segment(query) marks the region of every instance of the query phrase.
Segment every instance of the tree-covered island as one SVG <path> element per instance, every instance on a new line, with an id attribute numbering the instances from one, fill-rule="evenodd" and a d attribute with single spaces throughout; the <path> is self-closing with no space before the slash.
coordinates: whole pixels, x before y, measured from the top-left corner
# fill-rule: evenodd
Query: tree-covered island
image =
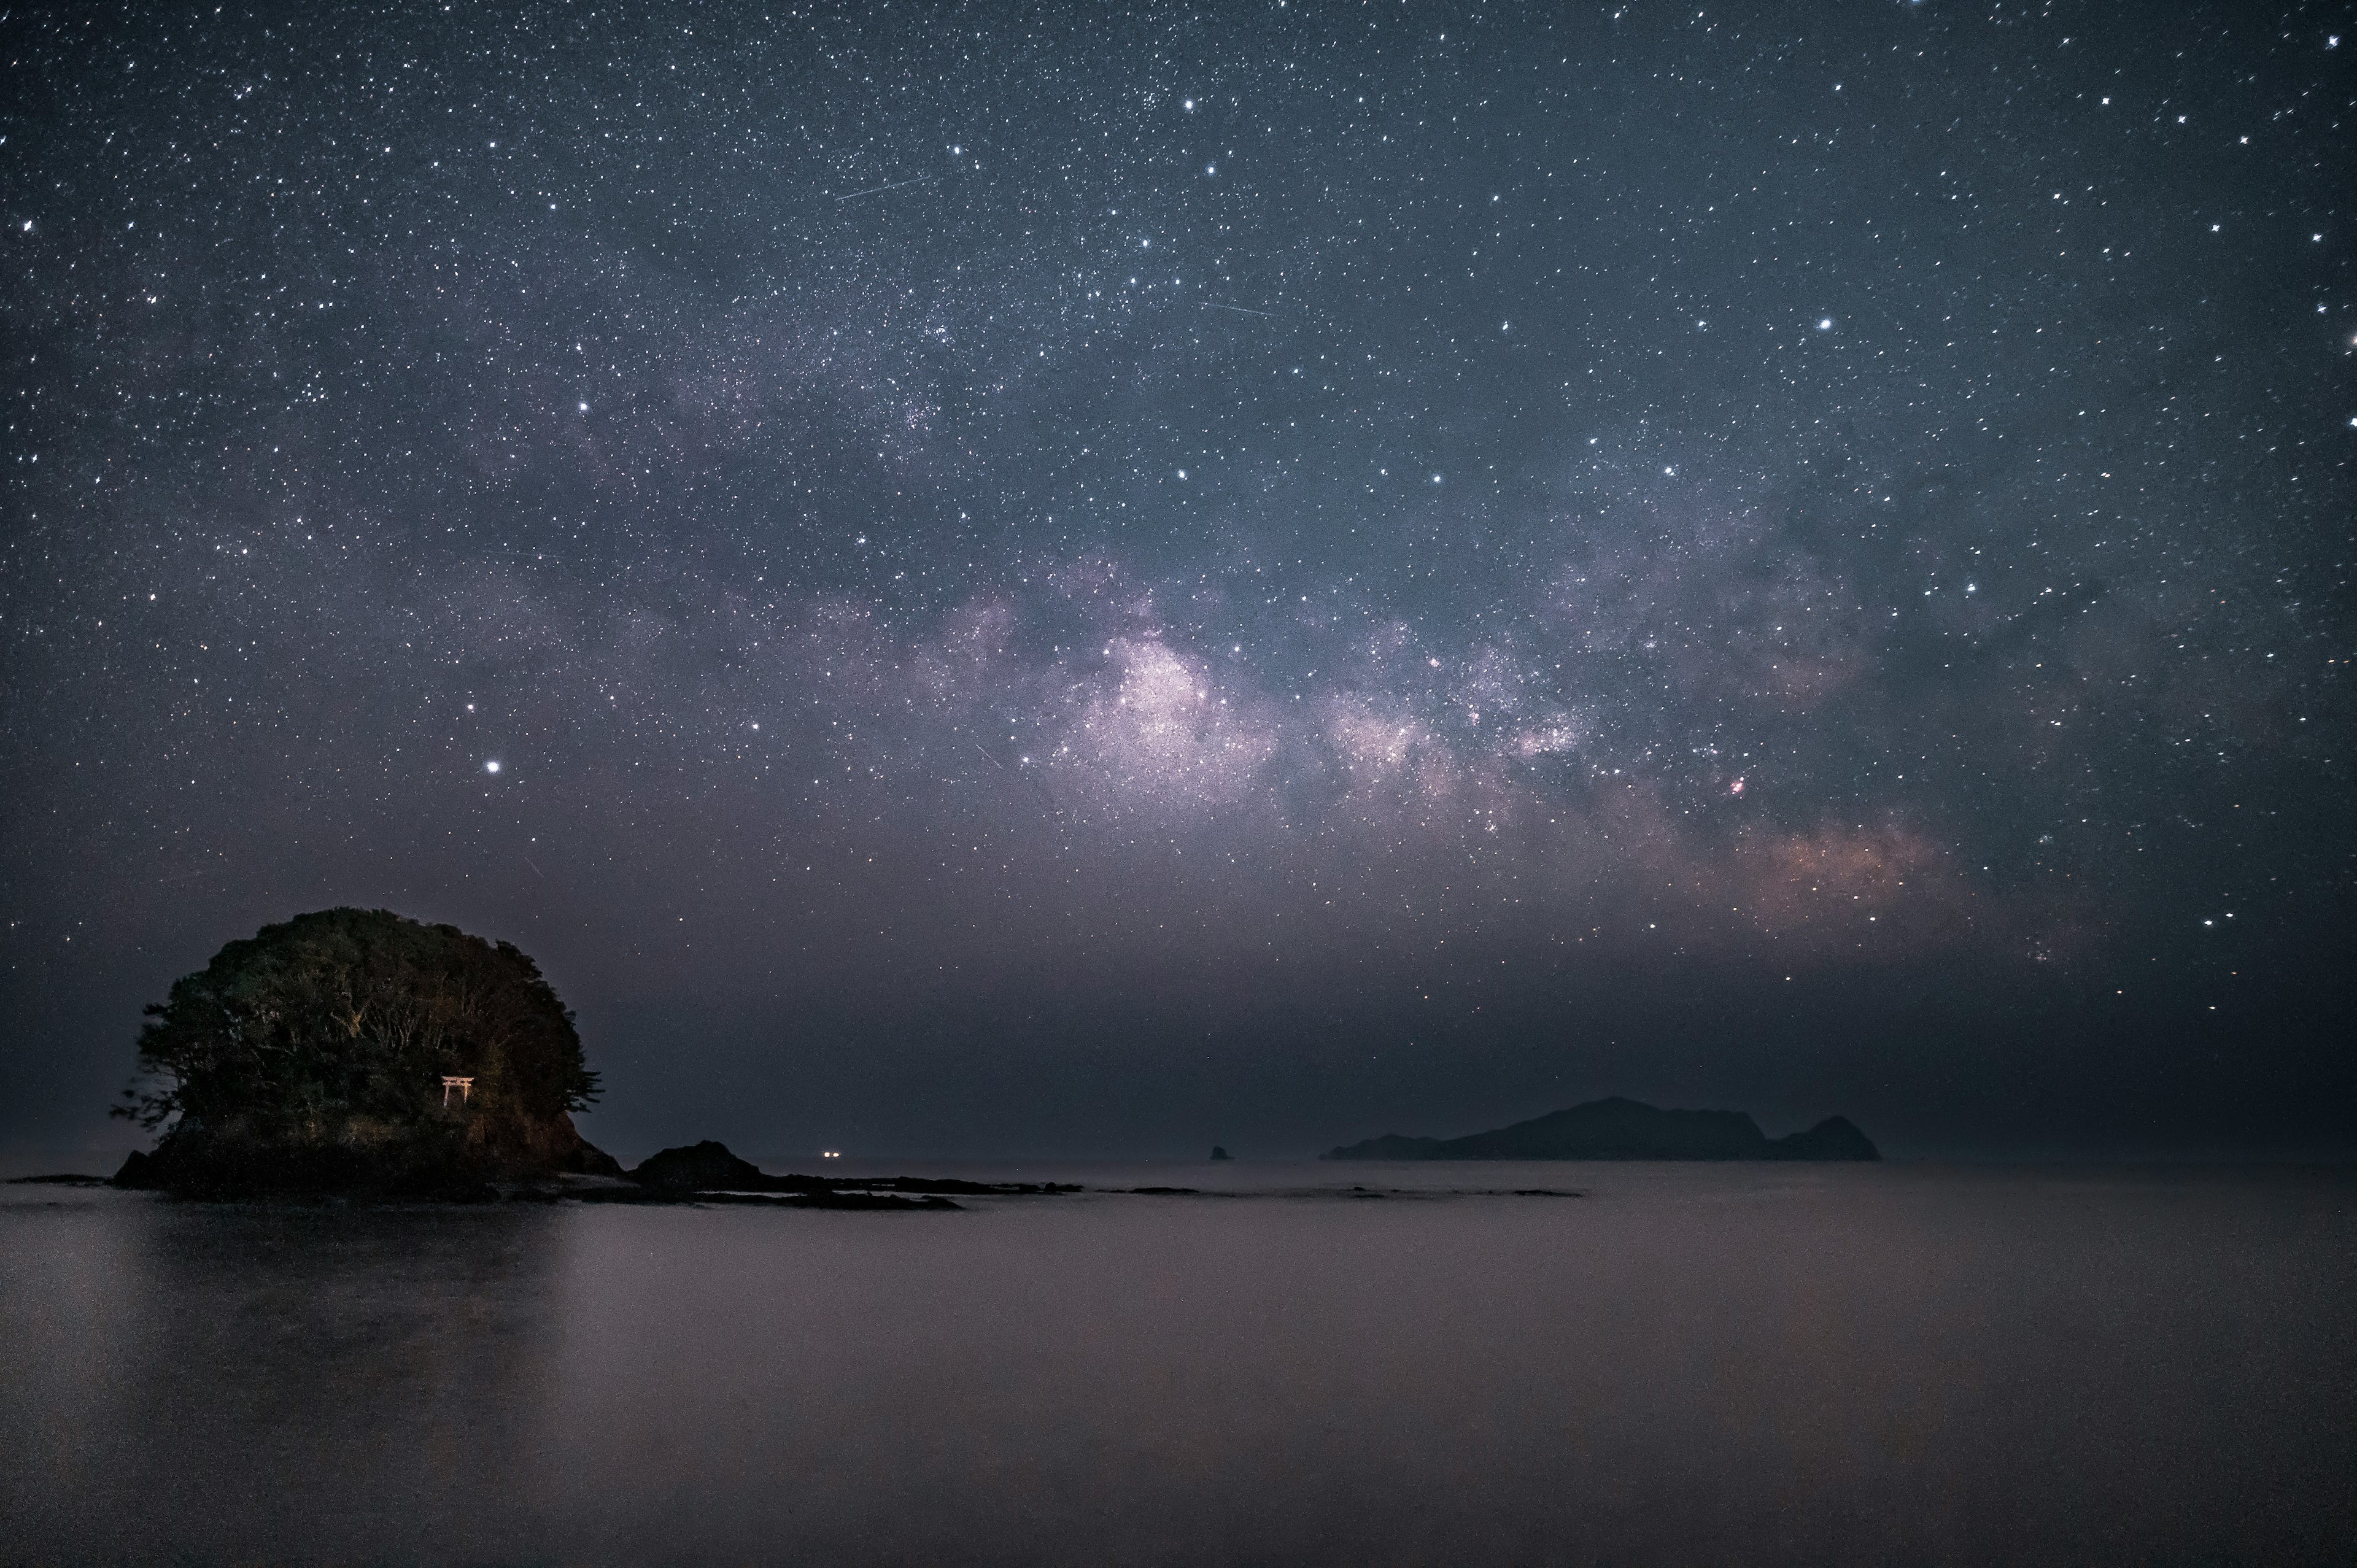
<path id="1" fill-rule="evenodd" d="M 116 1181 L 197 1195 L 298 1191 L 449 1194 L 480 1188 L 492 1178 L 622 1174 L 617 1163 L 582 1138 L 570 1117 L 597 1097 L 597 1075 L 587 1068 L 573 1018 L 531 958 L 513 946 L 383 911 L 339 908 L 302 915 L 223 947 L 202 970 L 176 981 L 166 1002 L 149 1005 L 138 1043 L 140 1076 L 113 1112 L 161 1135 L 153 1154 L 134 1154 Z"/>

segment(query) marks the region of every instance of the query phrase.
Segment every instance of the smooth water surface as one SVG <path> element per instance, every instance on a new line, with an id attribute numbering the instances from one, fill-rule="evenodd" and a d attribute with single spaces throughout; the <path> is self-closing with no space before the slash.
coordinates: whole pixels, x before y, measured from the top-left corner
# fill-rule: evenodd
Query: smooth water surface
<path id="1" fill-rule="evenodd" d="M 2357 1522 L 2357 1177 L 2347 1172 L 2115 1172 L 1647 1165 L 1244 1165 L 1189 1170 L 993 1171 L 996 1176 L 1216 1186 L 1241 1196 L 984 1200 L 953 1215 L 513 1206 L 414 1212 L 195 1205 L 102 1190 L 0 1188 L 0 1558 L 1276 1563 L 2349 1561 Z M 1575 1187 L 1577 1198 L 1449 1195 L 1439 1188 Z"/>

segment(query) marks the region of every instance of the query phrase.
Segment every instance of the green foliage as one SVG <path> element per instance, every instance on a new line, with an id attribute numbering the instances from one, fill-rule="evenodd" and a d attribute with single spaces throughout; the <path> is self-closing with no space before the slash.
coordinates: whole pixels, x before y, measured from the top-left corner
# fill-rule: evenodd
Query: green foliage
<path id="1" fill-rule="evenodd" d="M 149 1006 L 137 1047 L 143 1077 L 114 1112 L 152 1130 L 172 1124 L 204 1126 L 266 1144 L 391 1141 L 454 1123 L 521 1124 L 583 1108 L 597 1096 L 597 1076 L 587 1069 L 573 1019 L 529 957 L 507 942 L 491 943 L 447 925 L 427 925 L 385 911 L 335 908 L 300 916 L 225 946 L 202 971 L 174 983 L 167 1002 Z M 444 1111 L 442 1076 L 473 1076 L 472 1099 Z"/>

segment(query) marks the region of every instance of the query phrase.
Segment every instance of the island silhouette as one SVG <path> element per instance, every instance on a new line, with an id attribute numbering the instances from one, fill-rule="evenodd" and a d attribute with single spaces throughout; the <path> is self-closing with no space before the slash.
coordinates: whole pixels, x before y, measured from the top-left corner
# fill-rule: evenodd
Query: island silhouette
<path id="1" fill-rule="evenodd" d="M 1333 1149 L 1319 1157 L 1328 1160 L 1735 1160 L 1873 1161 L 1880 1158 L 1877 1146 L 1847 1118 L 1832 1115 L 1804 1132 L 1770 1140 L 1749 1113 L 1717 1110 L 1665 1110 L 1620 1096 L 1570 1107 L 1499 1129 L 1450 1139 L 1387 1134 Z"/>
<path id="2" fill-rule="evenodd" d="M 131 1154 L 113 1183 L 199 1197 L 301 1195 L 461 1200 L 557 1196 L 597 1202 L 727 1201 L 888 1209 L 956 1208 L 955 1195 L 1033 1196 L 1081 1190 L 1054 1183 L 994 1183 L 925 1177 L 771 1176 L 712 1140 L 663 1150 L 630 1170 L 583 1137 L 571 1119 L 599 1094 L 570 1013 L 530 957 L 512 945 L 386 911 L 339 908 L 304 914 L 224 946 L 203 969 L 174 982 L 166 1001 L 148 1006 L 138 1041 L 139 1075 L 113 1112 L 159 1134 L 153 1151 Z M 1452 1140 L 1389 1134 L 1328 1151 L 1323 1160 L 1632 1159 L 1875 1161 L 1879 1151 L 1853 1123 L 1836 1115 L 1790 1136 L 1771 1140 L 1742 1112 L 1669 1110 L 1613 1097 Z M 1135 1188 L 1153 1195 L 1194 1189 Z"/>
<path id="3" fill-rule="evenodd" d="M 204 968 L 174 983 L 165 1002 L 149 1005 L 138 1042 L 139 1075 L 113 1112 L 159 1134 L 154 1150 L 131 1154 L 113 1184 L 198 1197 L 328 1195 L 371 1198 L 470 1201 L 533 1197 L 634 1203 L 736 1201 L 866 1209 L 954 1209 L 954 1195 L 1036 1196 L 1079 1190 L 1062 1183 L 981 1183 L 947 1178 L 770 1176 L 712 1141 L 662 1150 L 630 1171 L 582 1136 L 571 1118 L 598 1097 L 597 1075 L 587 1068 L 574 1019 L 530 957 L 512 945 L 386 911 L 339 908 L 297 916 L 223 947 Z"/>
<path id="4" fill-rule="evenodd" d="M 232 1196 L 274 1191 L 363 1191 L 411 1195 L 473 1191 L 492 1178 L 623 1175 L 620 1165 L 580 1135 L 570 1116 L 597 1098 L 597 1075 L 587 1069 L 573 1017 L 531 959 L 515 947 L 385 911 L 339 908 L 304 914 L 224 946 L 203 969 L 175 981 L 165 1002 L 148 1005 L 137 1045 L 140 1073 L 113 1112 L 160 1134 L 153 1152 L 131 1155 L 115 1182 L 188 1194 Z"/>

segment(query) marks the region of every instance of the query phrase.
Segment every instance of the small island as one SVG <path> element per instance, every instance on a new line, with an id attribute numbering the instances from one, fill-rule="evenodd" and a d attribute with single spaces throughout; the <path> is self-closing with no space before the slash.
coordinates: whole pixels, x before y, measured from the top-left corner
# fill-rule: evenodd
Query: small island
<path id="1" fill-rule="evenodd" d="M 340 908 L 304 914 L 223 947 L 204 969 L 175 982 L 165 1002 L 149 1005 L 137 1045 L 141 1076 L 113 1112 L 161 1134 L 153 1152 L 130 1155 L 114 1182 L 198 1197 L 307 1191 L 448 1197 L 480 1195 L 493 1179 L 624 1175 L 619 1163 L 581 1137 L 570 1116 L 597 1098 L 597 1075 L 587 1069 L 573 1017 L 529 957 L 513 946 L 383 911 Z"/>
<path id="2" fill-rule="evenodd" d="M 956 1209 L 956 1196 L 1028 1197 L 1077 1192 L 1077 1186 L 898 1176 L 870 1178 L 769 1175 L 714 1141 L 662 1150 L 629 1171 L 582 1136 L 571 1119 L 598 1096 L 573 1018 L 531 958 L 513 946 L 384 911 L 341 908 L 305 914 L 225 946 L 203 970 L 175 982 L 166 1002 L 150 1005 L 137 1043 L 141 1075 L 113 1112 L 160 1134 L 153 1151 L 132 1154 L 112 1183 L 187 1197 L 319 1197 L 401 1201 L 567 1198 L 603 1203 L 731 1202 L 878 1210 Z M 59 1175 L 27 1179 L 61 1185 L 98 1179 Z"/>
<path id="3" fill-rule="evenodd" d="M 1319 1158 L 1329 1160 L 1645 1160 L 1877 1161 L 1878 1147 L 1852 1122 L 1836 1114 L 1803 1132 L 1770 1140 L 1749 1113 L 1728 1111 L 1662 1109 L 1626 1098 L 1613 1097 L 1572 1107 L 1495 1130 L 1448 1139 L 1387 1134 L 1330 1150 Z"/>

